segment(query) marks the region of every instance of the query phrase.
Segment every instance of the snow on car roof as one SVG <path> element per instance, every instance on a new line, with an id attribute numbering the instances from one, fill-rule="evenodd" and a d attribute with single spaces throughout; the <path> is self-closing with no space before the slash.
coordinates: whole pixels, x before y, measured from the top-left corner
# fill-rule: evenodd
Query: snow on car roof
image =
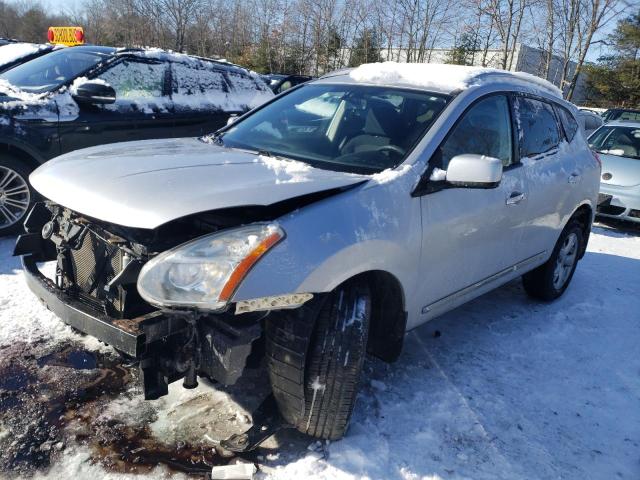
<path id="1" fill-rule="evenodd" d="M 251 72 L 251 71 L 241 66 L 232 63 L 224 59 L 215 59 L 175 52 L 171 50 L 166 50 L 155 47 L 145 47 L 141 48 L 121 48 L 117 50 L 117 54 L 129 54 L 141 56 L 148 58 L 152 58 L 160 60 L 167 60 L 185 63 L 191 63 L 201 61 L 211 62 L 220 64 L 226 67 L 232 67 L 247 72 Z"/>
<path id="2" fill-rule="evenodd" d="M 444 93 L 448 93 L 497 80 L 509 82 L 514 81 L 527 84 L 546 93 L 562 98 L 562 92 L 548 81 L 530 74 L 522 72 L 513 72 L 490 68 L 443 64 L 411 63 L 389 62 L 363 64 L 353 69 L 342 70 L 328 75 L 322 78 L 328 78 L 343 75 L 356 82 L 361 83 L 388 85 L 403 85 L 422 88 Z"/>
<path id="3" fill-rule="evenodd" d="M 50 49 L 51 46 L 42 44 L 24 43 L 10 43 L 5 45 L 0 46 L 0 66 L 9 64 L 19 59 L 36 53 L 41 50 Z"/>

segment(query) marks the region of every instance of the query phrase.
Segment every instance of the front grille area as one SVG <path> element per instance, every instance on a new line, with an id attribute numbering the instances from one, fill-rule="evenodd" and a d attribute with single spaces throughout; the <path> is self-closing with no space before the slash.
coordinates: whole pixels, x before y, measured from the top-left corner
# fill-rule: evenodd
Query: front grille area
<path id="1" fill-rule="evenodd" d="M 602 205 L 597 207 L 597 212 L 600 213 L 607 215 L 621 215 L 626 209 L 627 208 L 618 206 L 610 205 Z"/>
<path id="2" fill-rule="evenodd" d="M 106 242 L 91 231 L 87 229 L 79 249 L 70 251 L 70 263 L 71 271 L 66 275 L 70 280 L 79 299 L 93 308 L 101 310 L 106 314 L 122 313 L 124 300 L 121 288 L 108 296 L 105 287 L 123 268 L 123 251 L 119 248 Z"/>

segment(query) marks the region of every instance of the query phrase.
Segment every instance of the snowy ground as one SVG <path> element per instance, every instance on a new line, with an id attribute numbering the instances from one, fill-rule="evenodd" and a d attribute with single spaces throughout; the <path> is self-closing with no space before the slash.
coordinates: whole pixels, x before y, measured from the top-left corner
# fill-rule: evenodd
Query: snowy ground
<path id="1" fill-rule="evenodd" d="M 281 479 L 580 479 L 640 479 L 640 229 L 619 230 L 601 226 L 594 229 L 587 253 L 564 297 L 551 305 L 530 301 L 516 281 L 408 334 L 402 359 L 392 366 L 373 361 L 367 363 L 363 389 L 346 439 L 327 445 L 315 445 L 294 431 L 278 435 L 256 458 L 266 478 Z M 135 370 L 119 364 L 110 350 L 94 341 L 78 336 L 40 306 L 26 288 L 16 261 L 9 256 L 14 239 L 0 240 L 0 476 L 48 478 L 182 478 L 187 474 L 175 472 L 186 462 L 212 461 L 216 440 L 248 426 L 247 408 L 256 400 L 237 395 L 244 389 L 255 395 L 265 385 L 258 371 L 236 390 L 223 392 L 206 383 L 190 392 L 175 384 L 167 398 L 144 403 L 134 385 Z"/>

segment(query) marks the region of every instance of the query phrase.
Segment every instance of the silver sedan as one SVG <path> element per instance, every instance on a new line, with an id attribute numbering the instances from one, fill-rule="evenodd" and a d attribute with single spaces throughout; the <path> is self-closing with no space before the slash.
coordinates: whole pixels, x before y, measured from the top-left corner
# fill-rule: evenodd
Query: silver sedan
<path id="1" fill-rule="evenodd" d="M 640 122 L 621 122 L 607 123 L 589 137 L 589 146 L 598 153 L 602 162 L 601 185 L 597 211 L 598 215 L 640 223 Z"/>

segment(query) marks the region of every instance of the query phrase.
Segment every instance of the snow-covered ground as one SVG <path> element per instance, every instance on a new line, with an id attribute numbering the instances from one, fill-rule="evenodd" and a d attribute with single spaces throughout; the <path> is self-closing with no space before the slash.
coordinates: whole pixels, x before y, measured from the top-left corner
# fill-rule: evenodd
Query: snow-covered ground
<path id="1" fill-rule="evenodd" d="M 600 226 L 595 228 L 586 254 L 565 296 L 550 305 L 529 300 L 517 281 L 480 298 L 408 334 L 401 360 L 390 366 L 374 360 L 367 364 L 363 388 L 347 438 L 337 442 L 317 445 L 292 432 L 278 435 L 258 458 L 264 477 L 276 479 L 559 479 L 640 479 L 640 229 L 622 231 Z M 161 465 L 190 445 L 200 452 L 210 450 L 227 432 L 247 428 L 246 410 L 236 391 L 220 391 L 205 382 L 190 392 L 174 384 L 168 397 L 154 402 L 144 402 L 130 380 L 110 383 L 123 391 L 119 396 L 106 391 L 84 403 L 65 393 L 74 383 L 86 381 L 94 370 L 73 371 L 56 360 L 34 373 L 30 360 L 66 346 L 96 351 L 110 359 L 109 349 L 73 333 L 39 305 L 25 286 L 16 260 L 9 257 L 14 239 L 0 240 L 0 367 L 3 371 L 24 368 L 23 383 L 0 382 L 0 450 L 21 452 L 21 458 L 0 458 L 0 476 L 50 478 L 184 478 Z M 20 450 L 20 443 L 30 440 L 18 430 L 27 428 L 6 415 L 20 407 L 6 399 L 30 382 L 48 386 L 33 389 L 33 401 L 45 406 L 54 399 L 75 399 L 61 406 L 60 424 L 40 447 Z M 143 453 L 161 445 L 165 455 L 159 465 L 134 457 L 131 464 L 148 462 L 146 469 L 123 465 L 122 452 L 109 447 L 120 442 L 138 446 L 131 451 Z M 14 466 L 35 451 L 47 452 L 38 469 Z M 144 440 L 133 440 L 128 431 L 144 432 Z M 253 379 L 242 388 L 254 391 Z M 18 416 L 29 419 L 29 408 Z"/>

